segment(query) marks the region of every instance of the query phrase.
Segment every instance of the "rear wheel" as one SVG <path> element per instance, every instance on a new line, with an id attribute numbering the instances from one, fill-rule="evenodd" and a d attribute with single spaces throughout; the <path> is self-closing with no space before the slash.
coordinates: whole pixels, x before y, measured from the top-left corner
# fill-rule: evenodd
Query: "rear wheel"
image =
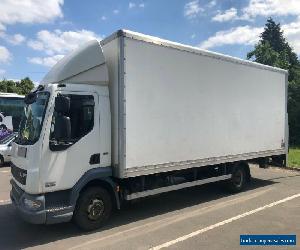
<path id="1" fill-rule="evenodd" d="M 100 187 L 90 187 L 81 193 L 77 202 L 73 217 L 74 222 L 82 229 L 86 231 L 89 231 L 97 229 L 104 225 L 104 224 L 111 215 L 112 207 L 112 203 L 111 198 L 108 192 L 104 189 Z"/>
<path id="2" fill-rule="evenodd" d="M 229 180 L 228 187 L 230 191 L 235 193 L 239 192 L 243 190 L 247 182 L 248 177 L 247 174 L 246 170 L 244 166 L 237 166 L 233 168 L 232 175 L 231 179 Z"/>

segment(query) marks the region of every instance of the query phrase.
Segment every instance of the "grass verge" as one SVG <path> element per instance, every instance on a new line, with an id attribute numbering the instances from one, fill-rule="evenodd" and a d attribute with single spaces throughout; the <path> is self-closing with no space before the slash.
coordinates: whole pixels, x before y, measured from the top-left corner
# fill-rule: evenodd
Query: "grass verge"
<path id="1" fill-rule="evenodd" d="M 291 148 L 289 149 L 288 160 L 288 166 L 291 167 L 295 167 L 300 168 L 300 148 L 298 147 L 296 148 Z"/>

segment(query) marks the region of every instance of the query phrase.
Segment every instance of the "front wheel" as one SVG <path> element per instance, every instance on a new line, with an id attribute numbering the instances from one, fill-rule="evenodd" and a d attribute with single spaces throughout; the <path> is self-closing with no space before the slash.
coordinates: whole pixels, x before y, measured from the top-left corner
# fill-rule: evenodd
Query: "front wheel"
<path id="1" fill-rule="evenodd" d="M 111 215 L 112 207 L 112 203 L 111 198 L 107 190 L 100 187 L 90 187 L 81 193 L 77 202 L 73 217 L 74 222 L 82 229 L 86 231 L 89 231 L 97 229 L 104 225 L 104 224 Z"/>

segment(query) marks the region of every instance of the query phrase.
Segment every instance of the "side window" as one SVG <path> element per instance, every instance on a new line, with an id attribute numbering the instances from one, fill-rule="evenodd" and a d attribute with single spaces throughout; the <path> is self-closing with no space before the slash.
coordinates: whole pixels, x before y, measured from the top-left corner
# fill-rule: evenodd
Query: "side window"
<path id="1" fill-rule="evenodd" d="M 71 141 L 75 142 L 87 134 L 93 129 L 94 125 L 94 97 L 91 95 L 75 95 L 71 94 L 67 95 L 70 99 L 70 111 L 68 115 L 70 119 L 71 125 Z M 53 140 L 54 138 L 53 134 L 54 130 L 55 119 L 57 115 L 55 111 L 52 118 L 50 140 Z"/>

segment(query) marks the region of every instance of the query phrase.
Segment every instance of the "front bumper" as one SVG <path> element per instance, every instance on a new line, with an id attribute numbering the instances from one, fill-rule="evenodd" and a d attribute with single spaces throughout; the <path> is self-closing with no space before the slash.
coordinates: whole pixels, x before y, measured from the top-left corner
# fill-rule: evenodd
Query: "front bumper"
<path id="1" fill-rule="evenodd" d="M 46 208 L 45 195 L 32 195 L 25 192 L 16 184 L 14 180 L 11 180 L 12 189 L 10 193 L 11 200 L 21 218 L 26 221 L 33 224 L 52 224 L 70 221 L 73 215 L 74 208 L 71 206 L 61 206 Z M 24 206 L 24 198 L 31 200 L 37 200 L 42 203 L 41 207 L 37 210 L 31 210 Z"/>

